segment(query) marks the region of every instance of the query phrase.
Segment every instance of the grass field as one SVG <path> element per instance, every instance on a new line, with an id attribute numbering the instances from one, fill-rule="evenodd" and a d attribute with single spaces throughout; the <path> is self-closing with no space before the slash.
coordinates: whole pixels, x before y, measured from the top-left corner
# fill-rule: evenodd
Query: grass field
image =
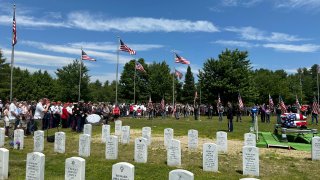
<path id="1" fill-rule="evenodd" d="M 112 165 L 118 162 L 127 162 L 132 163 L 135 167 L 135 180 L 163 180 L 168 179 L 168 172 L 178 168 L 166 166 L 166 151 L 163 145 L 163 130 L 166 128 L 174 128 L 175 139 L 181 140 L 182 146 L 182 167 L 178 167 L 193 172 L 196 180 L 217 179 L 236 179 L 245 178 L 242 175 L 242 155 L 241 151 L 243 138 L 243 134 L 249 131 L 251 123 L 250 117 L 245 117 L 243 122 L 234 122 L 234 132 L 228 134 L 228 154 L 223 154 L 219 155 L 219 173 L 202 172 L 202 144 L 205 142 L 215 142 L 215 134 L 217 130 L 227 130 L 227 122 L 225 118 L 222 123 L 218 123 L 217 116 L 210 120 L 205 117 L 201 117 L 201 121 L 196 121 L 190 117 L 190 119 L 183 119 L 177 120 L 170 118 L 163 120 L 159 118 L 155 120 L 123 118 L 123 125 L 129 125 L 131 128 L 131 139 L 129 145 L 123 145 L 119 144 L 119 155 L 117 160 L 105 160 L 105 145 L 101 143 L 101 126 L 93 126 L 93 131 L 91 149 L 91 156 L 86 158 L 86 179 L 90 180 L 111 179 Z M 314 162 L 310 160 L 311 155 L 310 152 L 301 152 L 292 150 L 278 149 L 270 149 L 260 148 L 260 179 L 319 179 L 318 170 L 320 166 L 320 162 Z M 53 143 L 45 142 L 45 175 L 45 179 L 52 180 L 64 179 L 64 169 L 65 159 L 74 156 L 78 156 L 78 142 L 79 134 L 70 131 L 70 129 L 63 129 L 62 131 L 66 132 L 66 154 L 58 154 L 53 152 Z M 33 151 L 33 139 L 29 135 L 25 140 L 25 148 L 22 150 L 14 150 L 10 148 L 7 140 L 5 147 L 10 150 L 9 175 L 9 179 L 25 179 L 26 159 L 26 154 Z M 133 160 L 134 152 L 134 138 L 141 136 L 141 127 L 148 126 L 152 127 L 152 136 L 153 140 L 148 152 L 148 163 L 144 164 L 135 163 Z M 199 151 L 195 152 L 189 152 L 186 147 L 187 133 L 189 129 L 195 129 L 199 131 Z M 271 124 L 259 123 L 259 130 L 264 131 L 273 131 L 273 122 L 276 122 L 274 117 Z M 114 131 L 114 123 L 110 123 L 112 134 Z M 309 127 L 318 128 L 315 125 Z"/>

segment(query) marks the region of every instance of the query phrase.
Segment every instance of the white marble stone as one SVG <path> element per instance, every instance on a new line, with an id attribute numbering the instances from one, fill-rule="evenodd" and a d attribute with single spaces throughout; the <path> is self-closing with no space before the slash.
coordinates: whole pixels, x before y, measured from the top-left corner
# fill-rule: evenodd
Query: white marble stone
<path id="1" fill-rule="evenodd" d="M 15 131 L 14 129 L 14 149 L 23 149 L 24 147 L 24 130 L 20 129 L 16 129 Z"/>
<path id="2" fill-rule="evenodd" d="M 219 152 L 223 153 L 227 153 L 228 149 L 227 133 L 222 131 L 218 131 L 216 134 L 216 143 L 218 146 L 218 152 L 221 153 Z"/>
<path id="3" fill-rule="evenodd" d="M 106 159 L 113 160 L 117 159 L 118 157 L 118 138 L 117 136 L 109 135 L 111 136 L 107 137 L 106 141 L 106 145 L 105 154 Z"/>
<path id="4" fill-rule="evenodd" d="M 9 150 L 8 150 L 4 148 L 0 148 L 0 178 L 1 180 L 4 179 L 8 179 L 8 175 L 9 163 Z"/>
<path id="5" fill-rule="evenodd" d="M 121 136 L 122 130 L 122 121 L 120 120 L 116 120 L 115 123 L 115 135 L 119 137 Z"/>
<path id="6" fill-rule="evenodd" d="M 203 171 L 219 172 L 218 171 L 218 146 L 216 144 L 212 143 L 207 143 L 203 144 Z"/>
<path id="7" fill-rule="evenodd" d="M 5 141 L 5 129 L 4 128 L 0 128 L 0 147 L 4 147 Z"/>
<path id="8" fill-rule="evenodd" d="M 143 138 L 137 138 L 135 139 L 135 143 L 134 158 L 135 162 L 142 163 L 147 163 L 148 152 L 148 148 L 147 139 Z"/>
<path id="9" fill-rule="evenodd" d="M 130 126 L 122 126 L 121 141 L 122 144 L 129 144 L 130 142 Z"/>
<path id="10" fill-rule="evenodd" d="M 85 159 L 84 159 L 80 157 L 70 157 L 72 158 L 67 158 L 65 162 L 65 180 L 85 180 Z"/>
<path id="11" fill-rule="evenodd" d="M 181 144 L 179 140 L 172 139 L 171 142 L 168 143 L 167 152 L 167 165 L 170 166 L 181 166 Z"/>
<path id="12" fill-rule="evenodd" d="M 32 152 L 34 153 L 29 153 L 27 154 L 26 171 L 26 180 L 44 180 L 45 164 L 45 155 L 39 152 Z"/>
<path id="13" fill-rule="evenodd" d="M 64 132 L 56 132 L 55 135 L 54 150 L 54 152 L 61 153 L 65 153 L 65 139 L 66 137 Z"/>
<path id="14" fill-rule="evenodd" d="M 43 152 L 44 148 L 44 131 L 40 130 L 38 130 L 34 132 L 34 138 L 33 136 L 34 142 L 34 150 L 32 151 L 37 152 Z"/>
<path id="15" fill-rule="evenodd" d="M 243 175 L 255 176 L 259 176 L 259 148 L 251 146 L 244 146 L 242 150 L 243 156 Z"/>
<path id="16" fill-rule="evenodd" d="M 167 128 L 165 129 L 164 130 L 164 146 L 166 146 L 167 147 L 173 138 L 174 136 L 174 130 L 171 128 Z"/>
<path id="17" fill-rule="evenodd" d="M 252 133 L 245 133 L 244 138 L 244 146 L 254 146 L 255 148 L 256 144 L 256 135 Z"/>
<path id="18" fill-rule="evenodd" d="M 83 130 L 83 134 L 91 135 L 90 136 L 91 138 L 92 134 L 92 125 L 90 124 L 85 124 Z"/>
<path id="19" fill-rule="evenodd" d="M 131 164 L 126 162 L 120 162 L 118 163 L 113 165 L 112 168 L 112 180 L 134 180 L 134 172 L 135 168 L 134 165 Z"/>
<path id="20" fill-rule="evenodd" d="M 151 127 L 143 127 L 142 130 L 142 137 L 147 139 L 147 144 L 150 145 L 152 141 L 152 138 Z"/>
<path id="21" fill-rule="evenodd" d="M 101 138 L 103 143 L 105 143 L 108 136 L 110 136 L 110 125 L 102 125 L 102 137 Z"/>
<path id="22" fill-rule="evenodd" d="M 188 149 L 192 151 L 193 151 L 197 150 L 198 146 L 198 131 L 193 129 L 192 129 L 188 131 Z"/>
<path id="23" fill-rule="evenodd" d="M 191 172 L 186 170 L 180 169 L 175 169 L 177 170 L 173 170 L 169 172 L 169 180 L 194 180 L 194 174 Z"/>
<path id="24" fill-rule="evenodd" d="M 312 154 L 311 152 L 312 156 L 312 160 L 320 160 L 320 137 L 316 136 L 317 137 L 313 137 L 312 140 Z"/>
<path id="25" fill-rule="evenodd" d="M 86 134 L 81 134 L 79 137 L 79 156 L 84 157 L 89 157 L 90 155 L 91 143 L 91 139 L 90 135 Z"/>

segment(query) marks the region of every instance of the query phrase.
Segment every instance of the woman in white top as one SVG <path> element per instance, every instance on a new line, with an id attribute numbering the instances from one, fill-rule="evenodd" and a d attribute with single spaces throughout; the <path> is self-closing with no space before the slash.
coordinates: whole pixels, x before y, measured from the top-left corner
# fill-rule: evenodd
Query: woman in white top
<path id="1" fill-rule="evenodd" d="M 4 118 L 5 133 L 6 136 L 10 135 L 9 134 L 9 123 L 10 125 L 9 120 L 9 107 L 8 103 L 5 107 L 3 112 Z"/>

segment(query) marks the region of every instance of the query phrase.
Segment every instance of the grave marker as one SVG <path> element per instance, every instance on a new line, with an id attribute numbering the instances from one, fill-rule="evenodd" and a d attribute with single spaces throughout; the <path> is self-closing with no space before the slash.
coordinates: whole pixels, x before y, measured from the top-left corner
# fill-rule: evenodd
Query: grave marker
<path id="1" fill-rule="evenodd" d="M 137 138 L 135 139 L 135 143 L 134 158 L 135 162 L 142 163 L 147 163 L 148 149 L 147 139 L 143 138 Z"/>
<path id="2" fill-rule="evenodd" d="M 38 130 L 34 132 L 34 150 L 32 151 L 37 152 L 43 152 L 44 148 L 44 131 Z"/>
<path id="3" fill-rule="evenodd" d="M 65 133 L 63 132 L 56 132 L 55 135 L 54 148 L 54 152 L 61 153 L 65 153 Z"/>
<path id="4" fill-rule="evenodd" d="M 72 158 L 67 158 L 65 162 L 65 180 L 85 180 L 85 159 L 78 157 L 70 157 Z"/>
<path id="5" fill-rule="evenodd" d="M 218 146 L 218 152 L 227 153 L 228 142 L 227 141 L 227 133 L 222 131 L 218 131 L 216 134 L 216 143 Z"/>
<path id="6" fill-rule="evenodd" d="M 167 165 L 170 166 L 181 166 L 181 148 L 180 141 L 178 140 L 172 139 L 170 143 L 168 144 L 167 151 Z"/>
<path id="7" fill-rule="evenodd" d="M 150 145 L 151 143 L 152 136 L 151 133 L 151 127 L 143 127 L 142 130 L 142 137 L 147 139 L 147 144 Z"/>
<path id="8" fill-rule="evenodd" d="M 107 137 L 106 142 L 106 148 L 105 153 L 106 159 L 114 160 L 118 158 L 118 137 L 116 136 L 110 135 L 112 136 Z"/>
<path id="9" fill-rule="evenodd" d="M 169 172 L 169 180 L 194 180 L 194 174 L 186 170 L 180 169 L 175 169 L 177 170 L 173 170 Z"/>
<path id="10" fill-rule="evenodd" d="M 257 147 L 249 146 L 244 146 L 242 151 L 243 153 L 243 175 L 255 176 L 259 176 L 259 150 Z"/>
<path id="11" fill-rule="evenodd" d="M 90 135 L 86 134 L 81 134 L 79 137 L 79 156 L 84 157 L 89 157 L 90 155 L 91 138 Z"/>
<path id="12" fill-rule="evenodd" d="M 198 147 L 198 132 L 199 131 L 195 130 L 192 129 L 188 131 L 188 149 L 192 151 L 196 150 Z"/>
<path id="13" fill-rule="evenodd" d="M 114 164 L 112 167 L 112 180 L 134 180 L 134 166 L 132 164 L 125 162 L 119 162 L 121 163 Z"/>
<path id="14" fill-rule="evenodd" d="M 45 161 L 45 155 L 39 152 L 32 152 L 34 153 L 29 153 L 27 154 L 26 171 L 26 180 L 44 180 Z"/>
<path id="15" fill-rule="evenodd" d="M 218 172 L 218 146 L 216 144 L 212 143 L 207 143 L 203 144 L 203 170 L 206 171 Z"/>

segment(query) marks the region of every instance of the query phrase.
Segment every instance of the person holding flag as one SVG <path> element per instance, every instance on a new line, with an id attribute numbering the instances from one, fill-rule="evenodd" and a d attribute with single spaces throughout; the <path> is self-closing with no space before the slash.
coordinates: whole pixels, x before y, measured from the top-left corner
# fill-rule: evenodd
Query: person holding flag
<path id="1" fill-rule="evenodd" d="M 318 124 L 318 118 L 319 110 L 318 103 L 316 97 L 314 97 L 312 108 L 312 123 L 311 123 L 312 125 L 315 121 L 317 126 Z"/>

